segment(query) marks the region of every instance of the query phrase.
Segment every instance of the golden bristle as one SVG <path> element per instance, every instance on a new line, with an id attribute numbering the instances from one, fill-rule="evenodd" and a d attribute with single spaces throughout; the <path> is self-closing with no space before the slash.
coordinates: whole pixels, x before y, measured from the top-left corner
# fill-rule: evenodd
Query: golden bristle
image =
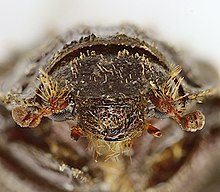
<path id="1" fill-rule="evenodd" d="M 182 70 L 180 66 L 176 66 L 173 70 L 170 71 L 170 76 L 168 80 L 162 84 L 161 88 L 157 90 L 158 89 L 152 88 L 152 89 L 156 97 L 164 98 L 169 97 L 173 99 L 174 100 L 176 100 L 178 89 L 179 91 L 179 87 L 184 78 L 182 77 L 178 78 L 178 79 L 176 78 L 177 76 L 181 71 Z M 175 79 L 177 79 L 177 83 L 175 83 Z"/>
<path id="2" fill-rule="evenodd" d="M 45 72 L 42 70 L 40 70 L 39 81 L 40 81 L 40 85 L 37 89 L 36 91 L 36 95 L 40 97 L 44 102 L 42 103 L 40 103 L 40 105 L 42 109 L 45 108 L 50 109 L 57 111 L 62 110 L 62 107 L 64 106 L 57 106 L 57 104 L 62 103 L 64 103 L 68 98 L 72 90 L 67 88 L 67 83 L 66 81 L 66 85 L 61 87 L 56 80 L 55 80 Z"/>
<path id="3" fill-rule="evenodd" d="M 89 141 L 88 148 L 92 151 L 93 155 L 93 159 L 97 160 L 99 156 L 100 157 L 104 157 L 105 161 L 114 160 L 112 159 L 117 160 L 121 154 L 125 154 L 129 156 L 131 159 L 131 150 L 133 142 L 133 140 L 127 140 L 111 142 L 96 138 L 95 135 L 90 134 L 86 134 L 86 136 Z"/>
<path id="4" fill-rule="evenodd" d="M 183 70 L 182 69 L 180 65 L 177 65 L 174 69 L 170 70 L 170 75 L 173 79 L 174 78 L 179 74 L 181 74 L 179 73 Z"/>

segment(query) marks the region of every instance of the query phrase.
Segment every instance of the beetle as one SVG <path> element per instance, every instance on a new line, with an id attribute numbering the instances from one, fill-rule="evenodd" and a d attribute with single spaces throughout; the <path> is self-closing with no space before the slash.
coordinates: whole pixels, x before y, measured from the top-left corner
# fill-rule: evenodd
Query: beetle
<path id="1" fill-rule="evenodd" d="M 183 58 L 176 53 L 175 49 L 163 42 L 154 39 L 144 32 L 134 26 L 126 25 L 115 27 L 85 27 L 73 30 L 57 38 L 43 48 L 43 53 L 32 55 L 30 60 L 23 64 L 23 70 L 15 80 L 17 85 L 7 85 L 8 94 L 2 94 L 4 104 L 12 113 L 13 120 L 20 126 L 35 128 L 31 130 L 31 138 L 39 137 L 51 153 L 60 161 L 64 163 L 64 170 L 71 171 L 75 167 L 80 167 L 81 180 L 88 180 L 95 176 L 88 173 L 83 173 L 81 163 L 85 166 L 89 156 L 81 152 L 81 148 L 73 142 L 66 141 L 69 135 L 74 139 L 88 144 L 92 150 L 92 159 L 100 161 L 109 160 L 104 164 L 87 166 L 92 173 L 96 169 L 102 169 L 105 180 L 113 191 L 118 191 L 123 185 L 122 181 L 117 187 L 110 171 L 106 170 L 108 166 L 118 167 L 118 177 L 123 173 L 128 176 L 126 180 L 134 182 L 125 169 L 126 166 L 137 167 L 137 173 L 141 171 L 137 164 L 144 162 L 148 168 L 144 168 L 145 172 L 139 174 L 138 178 L 148 173 L 152 169 L 157 169 L 147 177 L 148 182 L 145 186 L 143 179 L 140 179 L 140 186 L 133 186 L 131 190 L 145 189 L 167 180 L 176 172 L 177 172 L 192 152 L 191 147 L 199 146 L 200 136 L 184 134 L 184 132 L 195 132 L 208 126 L 207 130 L 198 135 L 206 135 L 212 128 L 209 121 L 205 127 L 205 117 L 207 113 L 207 106 L 214 106 L 214 100 L 217 104 L 213 109 L 219 105 L 218 90 L 218 80 L 209 75 L 197 76 Z M 145 150 L 143 146 L 144 137 L 148 138 L 150 143 Z M 164 176 L 159 176 L 163 170 L 163 164 L 167 166 Z M 134 159 L 134 164 L 126 162 L 127 157 Z M 52 120 L 53 124 L 45 128 L 45 121 L 52 123 L 48 119 Z M 125 182 L 125 190 L 129 189 L 129 184 Z M 115 157 L 119 158 L 119 162 L 113 163 Z M 150 139 L 145 132 L 155 137 Z M 211 123 L 219 126 L 219 121 Z M 146 153 L 151 154 L 147 161 Z M 161 153 L 161 157 L 157 157 L 158 151 Z M 80 180 L 78 176 L 74 176 L 76 180 Z M 70 157 L 74 152 L 76 157 Z M 108 175 L 112 176 L 108 182 Z M 208 73 L 202 70 L 201 73 Z M 171 143 L 167 142 L 172 138 Z M 54 138 L 55 134 L 59 138 Z"/>

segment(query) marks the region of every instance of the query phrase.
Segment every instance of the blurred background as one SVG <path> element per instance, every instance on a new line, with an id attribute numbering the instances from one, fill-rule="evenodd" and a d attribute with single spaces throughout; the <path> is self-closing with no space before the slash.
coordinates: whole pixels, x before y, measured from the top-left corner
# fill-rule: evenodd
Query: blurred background
<path id="1" fill-rule="evenodd" d="M 187 0 L 183 1 L 169 0 L 119 0 L 58 0 L 0 0 L 0 62 L 8 58 L 16 50 L 23 50 L 27 49 L 31 46 L 40 43 L 48 34 L 55 33 L 60 33 L 78 24 L 95 25 L 107 25 L 116 24 L 124 22 L 128 22 L 136 24 L 144 28 L 149 28 L 154 31 L 159 38 L 165 40 L 178 47 L 186 49 L 198 57 L 202 57 L 212 62 L 217 65 L 220 72 L 220 56 L 219 52 L 220 38 L 220 21 L 219 23 L 220 14 L 219 10 L 220 4 L 218 0 Z"/>
<path id="2" fill-rule="evenodd" d="M 79 24 L 90 25 L 102 25 L 109 26 L 127 22 L 135 24 L 142 28 L 149 29 L 155 36 L 170 43 L 178 48 L 188 50 L 193 56 L 207 60 L 216 65 L 220 73 L 220 56 L 219 52 L 220 40 L 220 1 L 216 0 L 184 0 L 184 1 L 170 0 L 81 0 L 0 0 L 0 63 L 10 58 L 17 50 L 24 51 L 39 44 L 51 35 L 59 34 Z M 216 181 L 212 182 L 217 184 L 210 191 L 212 192 L 219 188 L 219 177 L 216 177 Z M 204 188 L 204 192 L 208 190 Z"/>

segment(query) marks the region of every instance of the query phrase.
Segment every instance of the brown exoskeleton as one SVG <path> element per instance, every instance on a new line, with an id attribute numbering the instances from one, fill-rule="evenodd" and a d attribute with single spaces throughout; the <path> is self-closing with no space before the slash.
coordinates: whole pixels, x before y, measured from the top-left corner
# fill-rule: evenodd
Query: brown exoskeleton
<path id="1" fill-rule="evenodd" d="M 15 121 L 22 127 L 34 127 L 38 126 L 44 116 L 48 117 L 56 121 L 68 121 L 72 130 L 72 136 L 77 140 L 79 136 L 83 135 L 110 142 L 119 141 L 131 141 L 142 134 L 145 129 L 151 134 L 157 137 L 162 135 L 160 130 L 149 123 L 149 118 L 172 118 L 186 131 L 194 131 L 202 129 L 205 123 L 205 118 L 201 111 L 195 111 L 187 113 L 187 107 L 193 100 L 200 99 L 210 94 L 211 90 L 195 89 L 191 90 L 187 88 L 187 80 L 183 85 L 184 79 L 180 73 L 182 69 L 180 65 L 167 61 L 163 55 L 156 47 L 149 43 L 147 37 L 144 42 L 124 34 L 118 34 L 109 37 L 95 36 L 93 34 L 82 38 L 79 42 L 73 42 L 67 45 L 48 62 L 41 66 L 44 71 L 40 73 L 38 78 L 39 84 L 34 92 L 32 91 L 33 96 L 29 98 L 22 98 L 22 94 L 13 100 L 16 104 L 12 111 L 12 115 Z"/>

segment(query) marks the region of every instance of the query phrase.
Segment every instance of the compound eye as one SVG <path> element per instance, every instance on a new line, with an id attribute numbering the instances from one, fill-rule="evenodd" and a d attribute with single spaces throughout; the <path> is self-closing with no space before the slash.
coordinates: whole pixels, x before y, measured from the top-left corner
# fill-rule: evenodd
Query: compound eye
<path id="1" fill-rule="evenodd" d="M 58 113 L 54 113 L 50 116 L 49 117 L 51 120 L 59 122 L 63 121 L 68 120 L 74 119 L 74 113 L 75 115 L 74 111 L 75 107 L 74 103 L 70 103 L 72 104 L 69 104 L 66 108 L 59 112 Z"/>
<path id="2" fill-rule="evenodd" d="M 147 115 L 148 118 L 151 118 L 164 119 L 169 117 L 167 113 L 163 112 L 162 113 L 159 109 L 155 108 L 151 108 L 153 109 L 150 109 Z"/>
<path id="3" fill-rule="evenodd" d="M 61 112 L 55 113 L 54 113 L 50 116 L 49 117 L 51 120 L 59 122 L 64 121 L 67 119 L 66 116 L 66 110 L 62 110 Z"/>

